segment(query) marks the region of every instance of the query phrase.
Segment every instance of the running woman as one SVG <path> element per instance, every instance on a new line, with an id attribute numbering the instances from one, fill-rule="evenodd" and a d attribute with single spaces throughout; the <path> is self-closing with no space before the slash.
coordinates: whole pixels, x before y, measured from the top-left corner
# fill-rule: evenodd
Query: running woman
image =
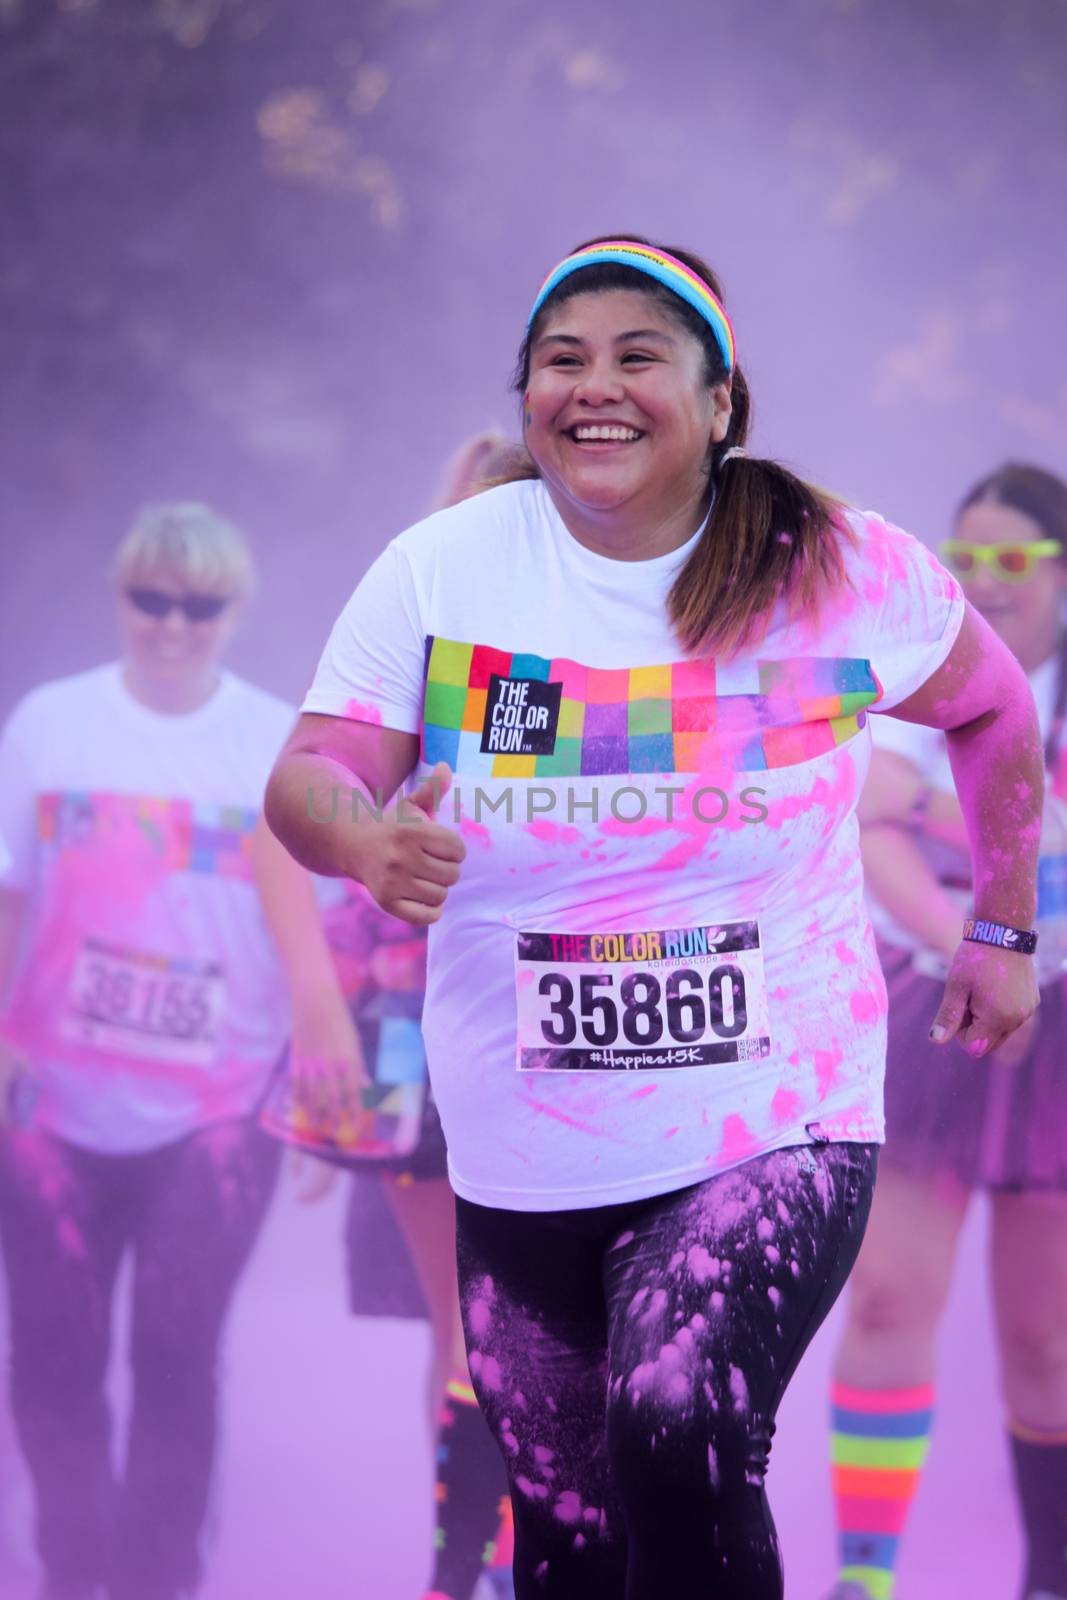
<path id="1" fill-rule="evenodd" d="M 38 1546 L 49 1600 L 89 1600 L 105 1588 L 111 1600 L 173 1600 L 196 1589 L 215 1449 L 217 1353 L 226 1313 L 269 1206 L 279 1149 L 257 1129 L 254 1115 L 288 1031 L 286 992 L 251 877 L 250 843 L 270 763 L 292 722 L 290 707 L 221 669 L 220 661 L 254 578 L 248 548 L 235 527 L 201 505 L 176 503 L 144 511 L 119 548 L 116 577 L 123 660 L 36 688 L 16 707 L 0 738 L 0 828 L 13 856 L 0 887 L 1 981 L 16 973 L 3 1021 L 0 1073 L 14 1120 L 0 1130 L 0 1231 L 10 1311 L 12 1410 L 35 1490 Z M 105 1393 L 117 1268 L 132 1251 L 132 1416 L 117 1478 L 111 1466 L 111 1419 Z"/>
<path id="2" fill-rule="evenodd" d="M 936 560 L 914 538 L 824 496 L 772 463 L 745 456 L 751 402 L 716 278 L 698 257 L 632 237 L 586 244 L 554 268 L 533 303 L 517 371 L 532 477 L 496 488 L 403 532 L 372 566 L 342 614 L 268 789 L 268 821 L 307 867 L 361 880 L 384 910 L 431 928 L 424 1034 L 456 1192 L 461 1295 L 473 1383 L 509 1469 L 518 1600 L 651 1600 L 702 1593 L 756 1600 L 781 1596 L 783 1574 L 763 1486 L 775 1412 L 790 1375 L 849 1272 L 862 1236 L 881 1138 L 886 995 L 863 902 L 855 804 L 867 765 L 871 708 L 949 728 L 978 861 L 978 933 L 957 950 L 936 1027 L 982 1056 L 1032 1013 L 1038 994 L 1029 956 L 1042 773 L 1040 741 L 1024 674 Z M 412 773 L 418 781 L 403 803 L 385 804 Z"/>
<path id="3" fill-rule="evenodd" d="M 991 1283 L 1004 1409 L 1026 1549 L 1023 1595 L 1029 1600 L 1067 1597 L 1067 1059 L 1062 1046 L 1067 1019 L 1067 826 L 1067 756 L 1062 739 L 1067 702 L 1067 483 L 1035 465 L 1008 464 L 979 481 L 965 496 L 940 556 L 1027 673 L 1039 714 L 1050 786 L 1038 877 L 1040 1011 L 980 1065 L 938 1052 L 926 1038 L 972 888 L 967 839 L 945 738 L 935 730 L 895 720 L 879 721 L 869 779 L 858 808 L 869 895 L 890 997 L 886 1100 L 889 1133 L 867 1235 L 853 1277 L 832 1396 L 834 1481 L 841 1567 L 833 1600 L 890 1600 L 903 1529 L 927 1451 L 934 1408 L 935 1346 L 962 1224 L 976 1188 L 991 1192 Z"/>

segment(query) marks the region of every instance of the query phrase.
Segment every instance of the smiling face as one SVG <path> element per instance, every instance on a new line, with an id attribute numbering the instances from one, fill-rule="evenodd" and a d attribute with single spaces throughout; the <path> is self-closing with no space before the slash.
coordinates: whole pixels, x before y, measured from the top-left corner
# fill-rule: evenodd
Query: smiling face
<path id="1" fill-rule="evenodd" d="M 996 577 L 983 563 L 960 579 L 967 598 L 993 627 L 1027 671 L 1032 671 L 1056 650 L 1060 633 L 1063 598 L 1067 585 L 1067 564 L 1063 559 L 1041 558 L 1035 560 L 1031 574 L 1020 582 L 1006 582 Z M 967 507 L 958 518 L 953 536 L 977 544 L 1034 544 L 1049 537 L 1041 525 L 1021 511 L 993 500 L 984 500 Z"/>
<path id="2" fill-rule="evenodd" d="M 679 544 L 698 527 L 708 490 L 707 459 L 709 445 L 725 438 L 730 416 L 729 381 L 707 387 L 703 346 L 654 297 L 635 289 L 575 295 L 547 314 L 533 344 L 525 406 L 525 442 L 565 523 L 576 536 L 611 537 L 612 533 L 645 538 L 664 526 L 676 527 Z"/>
<path id="3" fill-rule="evenodd" d="M 218 664 L 236 624 L 239 600 L 230 593 L 197 587 L 164 567 L 123 581 L 119 590 L 119 625 L 126 656 L 142 696 L 168 703 L 203 694 L 215 680 Z M 132 595 L 145 595 L 156 610 L 155 595 L 175 598 L 212 593 L 226 602 L 216 617 L 191 621 L 177 605 L 164 616 L 154 616 L 137 605 Z"/>

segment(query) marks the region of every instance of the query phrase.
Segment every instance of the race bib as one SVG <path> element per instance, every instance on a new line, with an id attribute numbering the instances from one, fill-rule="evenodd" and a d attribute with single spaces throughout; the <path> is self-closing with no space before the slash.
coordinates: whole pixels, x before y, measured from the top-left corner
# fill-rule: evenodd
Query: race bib
<path id="1" fill-rule="evenodd" d="M 766 1057 L 771 1047 L 765 978 L 758 923 L 748 921 L 686 929 L 593 933 L 518 932 L 516 944 L 517 1068 L 526 1071 L 624 1071 L 712 1065 Z"/>
<path id="2" fill-rule="evenodd" d="M 173 958 L 111 947 L 89 939 L 80 950 L 75 963 L 59 1033 L 69 1041 L 113 1053 L 199 1067 L 210 1066 L 217 1057 L 219 1031 L 225 1006 L 225 978 L 220 964 Z"/>

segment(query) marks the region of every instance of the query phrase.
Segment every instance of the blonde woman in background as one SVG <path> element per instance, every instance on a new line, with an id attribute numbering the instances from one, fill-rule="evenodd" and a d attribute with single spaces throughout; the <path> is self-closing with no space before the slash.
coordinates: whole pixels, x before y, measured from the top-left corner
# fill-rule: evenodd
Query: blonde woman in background
<path id="1" fill-rule="evenodd" d="M 267 772 L 292 719 L 289 706 L 225 671 L 221 661 L 253 584 L 252 558 L 238 529 L 203 505 L 170 503 L 143 511 L 119 548 L 114 580 L 122 659 L 34 689 L 17 706 L 0 735 L 0 829 L 12 856 L 0 882 L 0 983 L 8 991 L 0 1042 L 0 1232 L 9 1298 L 12 1411 L 35 1491 L 37 1540 L 47 1600 L 174 1600 L 197 1590 L 216 1438 L 216 1362 L 226 1312 L 270 1205 L 279 1151 L 257 1128 L 255 1114 L 288 1030 L 288 1003 L 251 874 L 250 845 Z M 116 1276 L 125 1253 L 132 1253 L 132 1414 L 117 1476 L 111 1462 L 111 1418 L 105 1392 Z"/>

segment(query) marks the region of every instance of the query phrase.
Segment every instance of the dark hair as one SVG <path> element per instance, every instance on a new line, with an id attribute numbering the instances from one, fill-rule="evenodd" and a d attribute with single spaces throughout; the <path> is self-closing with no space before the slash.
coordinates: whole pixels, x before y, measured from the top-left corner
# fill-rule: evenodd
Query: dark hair
<path id="1" fill-rule="evenodd" d="M 1031 519 L 1047 537 L 1059 540 L 1064 548 L 1058 560 L 1067 563 L 1067 483 L 1051 472 L 1031 464 L 1007 462 L 972 486 L 957 506 L 956 519 L 972 506 L 983 502 L 1002 505 L 1015 510 Z M 1060 626 L 1058 674 L 1052 721 L 1045 747 L 1045 764 L 1051 768 L 1056 760 L 1067 715 L 1067 627 Z"/>
<path id="2" fill-rule="evenodd" d="M 855 542 L 839 501 L 770 460 L 741 456 L 723 465 L 722 459 L 732 447 L 744 445 L 752 423 L 752 401 L 744 372 L 735 365 L 732 383 L 732 413 L 725 439 L 709 448 L 706 463 L 709 499 L 714 484 L 714 502 L 705 532 L 675 581 L 668 599 L 669 618 L 686 648 L 728 652 L 759 643 L 767 631 L 776 604 L 784 597 L 791 615 L 817 615 L 821 603 L 846 580 L 842 541 Z M 573 297 L 619 289 L 635 290 L 651 298 L 701 345 L 704 356 L 704 379 L 709 388 L 727 380 L 727 367 L 709 324 L 685 300 L 638 269 L 620 264 L 598 264 L 578 269 L 562 280 L 539 309 L 523 340 L 512 384 L 521 397 L 528 386 L 532 348 L 548 316 Z M 700 257 L 679 247 L 655 244 L 700 276 L 720 301 L 723 297 L 717 277 Z M 634 233 L 615 233 L 574 248 L 621 238 L 648 245 L 652 242 Z M 539 476 L 533 464 L 514 477 Z"/>

